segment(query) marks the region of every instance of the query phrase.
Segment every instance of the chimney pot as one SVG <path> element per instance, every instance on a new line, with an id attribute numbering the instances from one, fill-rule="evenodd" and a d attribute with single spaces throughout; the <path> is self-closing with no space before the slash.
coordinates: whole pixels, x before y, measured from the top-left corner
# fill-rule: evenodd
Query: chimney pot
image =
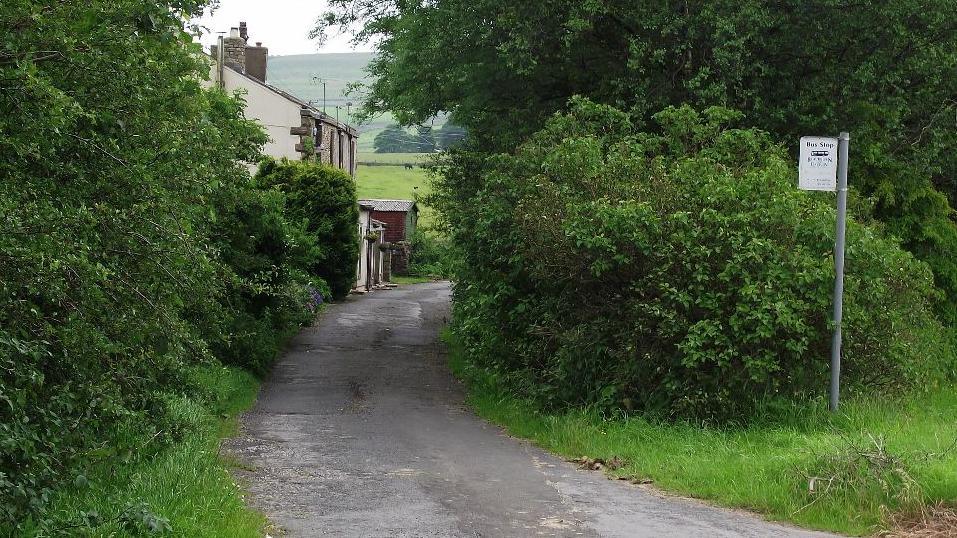
<path id="1" fill-rule="evenodd" d="M 238 38 L 239 36 L 239 29 L 236 27 L 231 27 L 230 32 L 230 37 L 233 38 Z"/>
<path id="2" fill-rule="evenodd" d="M 257 41 L 256 43 L 256 47 L 260 47 L 262 46 L 262 42 Z"/>
<path id="3" fill-rule="evenodd" d="M 241 37 L 244 41 L 248 40 L 248 32 L 247 25 L 245 21 L 241 21 L 239 24 L 239 37 Z"/>

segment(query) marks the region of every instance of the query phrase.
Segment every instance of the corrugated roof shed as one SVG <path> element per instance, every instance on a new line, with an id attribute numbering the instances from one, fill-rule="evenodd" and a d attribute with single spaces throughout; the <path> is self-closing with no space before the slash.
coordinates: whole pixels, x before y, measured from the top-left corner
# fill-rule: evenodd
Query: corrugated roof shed
<path id="1" fill-rule="evenodd" d="M 415 201 L 404 200 L 370 199 L 359 200 L 360 205 L 367 205 L 373 207 L 375 211 L 396 212 L 406 212 L 412 209 L 415 205 Z"/>

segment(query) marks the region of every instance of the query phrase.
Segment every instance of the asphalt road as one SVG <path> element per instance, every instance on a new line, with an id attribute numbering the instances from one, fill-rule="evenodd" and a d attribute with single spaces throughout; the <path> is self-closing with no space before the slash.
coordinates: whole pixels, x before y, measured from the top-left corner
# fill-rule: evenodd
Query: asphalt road
<path id="1" fill-rule="evenodd" d="M 791 537 L 820 535 L 762 521 L 751 515 L 658 494 L 651 489 L 606 479 L 600 472 L 586 471 L 514 438 L 471 414 L 463 403 L 463 389 L 450 375 L 438 333 L 448 317 L 449 286 L 443 282 L 376 292 L 330 306 L 316 326 L 303 330 L 276 366 L 253 409 L 243 417 L 242 432 L 225 447 L 243 463 L 237 473 L 250 490 L 249 501 L 289 536 L 340 536 L 373 537 L 413 536 L 498 537 L 553 536 L 661 537 Z"/>

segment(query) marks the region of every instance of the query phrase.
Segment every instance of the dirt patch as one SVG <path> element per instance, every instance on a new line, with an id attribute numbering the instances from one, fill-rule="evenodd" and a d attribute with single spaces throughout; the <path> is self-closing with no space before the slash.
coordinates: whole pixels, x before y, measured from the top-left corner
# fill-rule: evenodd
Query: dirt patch
<path id="1" fill-rule="evenodd" d="M 890 538 L 950 538 L 957 537 L 957 506 L 947 506 L 941 504 L 931 507 L 926 507 L 920 512 L 915 514 L 897 515 L 891 517 L 891 530 L 880 534 L 880 536 Z"/>

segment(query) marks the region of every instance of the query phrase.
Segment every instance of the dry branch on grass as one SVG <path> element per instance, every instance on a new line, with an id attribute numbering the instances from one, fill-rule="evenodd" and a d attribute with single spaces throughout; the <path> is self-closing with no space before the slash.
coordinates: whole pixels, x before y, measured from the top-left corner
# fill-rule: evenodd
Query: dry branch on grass
<path id="1" fill-rule="evenodd" d="M 889 515 L 889 530 L 878 535 L 884 538 L 952 538 L 957 536 L 957 507 L 940 504 L 933 506 L 925 507 L 916 513 Z"/>

